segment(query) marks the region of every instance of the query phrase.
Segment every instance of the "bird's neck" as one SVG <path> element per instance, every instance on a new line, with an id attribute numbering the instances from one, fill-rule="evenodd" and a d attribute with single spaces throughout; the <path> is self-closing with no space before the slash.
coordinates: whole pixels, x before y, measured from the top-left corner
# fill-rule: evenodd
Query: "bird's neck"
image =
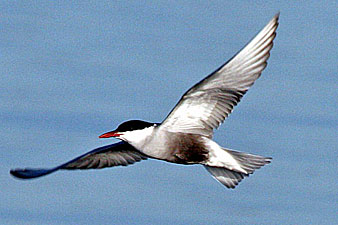
<path id="1" fill-rule="evenodd" d="M 144 147 L 146 143 L 148 143 L 153 134 L 155 127 L 153 126 L 139 130 L 129 131 L 126 132 L 120 137 L 122 140 L 127 142 L 137 149 L 141 151 Z"/>

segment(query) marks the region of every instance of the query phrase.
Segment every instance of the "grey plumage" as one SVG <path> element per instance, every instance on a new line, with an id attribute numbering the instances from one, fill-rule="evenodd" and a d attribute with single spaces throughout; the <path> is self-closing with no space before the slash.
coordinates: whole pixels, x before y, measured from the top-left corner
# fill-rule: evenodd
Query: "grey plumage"
<path id="1" fill-rule="evenodd" d="M 123 123 L 116 129 L 99 136 L 103 138 L 115 137 L 123 141 L 122 142 L 96 149 L 57 167 L 50 169 L 19 169 L 11 170 L 11 174 L 17 177 L 25 179 L 39 177 L 61 169 L 71 170 L 76 169 L 97 169 L 121 165 L 126 166 L 145 159 L 150 158 L 181 164 L 202 164 L 212 176 L 228 188 L 233 188 L 244 178 L 271 161 L 271 158 L 264 157 L 226 149 L 218 145 L 212 138 L 214 130 L 218 128 L 231 113 L 234 108 L 252 85 L 259 77 L 266 66 L 276 33 L 279 15 L 277 14 L 242 50 L 215 71 L 187 91 L 162 123 L 153 123 L 137 120 L 128 121 Z"/>
<path id="2" fill-rule="evenodd" d="M 242 97 L 254 83 L 266 66 L 276 33 L 275 32 L 278 26 L 278 22 L 279 14 L 277 14 L 246 46 L 227 62 L 214 72 L 188 90 L 182 97 L 178 103 L 163 122 L 161 126 L 173 132 L 193 133 L 211 137 L 214 131 L 229 115 L 232 111 L 233 107 L 237 105 Z"/>

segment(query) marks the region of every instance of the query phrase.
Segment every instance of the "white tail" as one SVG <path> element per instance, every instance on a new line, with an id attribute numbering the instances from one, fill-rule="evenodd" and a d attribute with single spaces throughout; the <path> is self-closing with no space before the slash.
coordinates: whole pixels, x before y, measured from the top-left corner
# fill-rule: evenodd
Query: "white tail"
<path id="1" fill-rule="evenodd" d="M 222 149 L 228 152 L 237 162 L 240 166 L 246 173 L 240 172 L 233 170 L 231 170 L 225 167 L 216 167 L 208 166 L 204 165 L 208 172 L 217 180 L 224 185 L 229 188 L 234 188 L 244 177 L 248 176 L 253 173 L 257 169 L 258 169 L 266 164 L 270 163 L 272 158 L 255 155 L 250 154 L 226 149 Z"/>

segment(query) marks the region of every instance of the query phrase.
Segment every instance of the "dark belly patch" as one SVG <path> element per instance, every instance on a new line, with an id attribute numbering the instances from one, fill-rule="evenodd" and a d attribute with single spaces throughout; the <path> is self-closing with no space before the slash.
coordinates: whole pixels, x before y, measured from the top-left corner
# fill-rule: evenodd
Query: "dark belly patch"
<path id="1" fill-rule="evenodd" d="M 188 134 L 180 134 L 175 138 L 173 138 L 177 140 L 170 140 L 171 143 L 170 148 L 171 152 L 172 150 L 172 157 L 171 161 L 176 163 L 187 164 L 199 163 L 207 160 L 208 156 L 208 151 L 202 141 L 199 140 L 201 139 L 200 135 Z"/>

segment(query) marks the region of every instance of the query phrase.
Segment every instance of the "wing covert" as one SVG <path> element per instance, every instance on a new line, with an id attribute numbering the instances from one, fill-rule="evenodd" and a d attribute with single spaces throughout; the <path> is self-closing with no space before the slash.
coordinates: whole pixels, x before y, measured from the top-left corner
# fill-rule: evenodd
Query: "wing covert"
<path id="1" fill-rule="evenodd" d="M 119 142 L 119 143 L 101 147 L 85 154 L 63 165 L 61 169 L 65 169 L 69 170 L 74 169 L 99 169 L 108 167 L 119 166 L 126 166 L 134 163 L 148 158 L 143 154 L 127 143 L 125 142 Z"/>

